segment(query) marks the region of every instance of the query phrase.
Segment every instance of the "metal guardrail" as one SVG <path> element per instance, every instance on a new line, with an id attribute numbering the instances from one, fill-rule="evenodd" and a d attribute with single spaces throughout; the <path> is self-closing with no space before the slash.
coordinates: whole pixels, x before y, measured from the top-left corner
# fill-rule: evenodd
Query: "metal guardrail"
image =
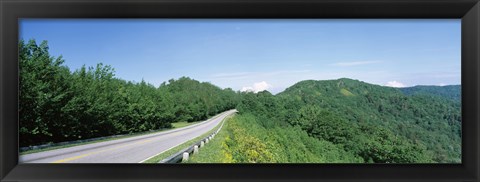
<path id="1" fill-rule="evenodd" d="M 220 131 L 223 126 L 225 122 L 225 118 L 224 118 L 220 127 L 215 131 L 206 137 L 188 147 L 183 149 L 180 151 L 160 161 L 159 163 L 180 163 L 184 158 L 184 153 L 186 153 L 190 154 L 194 152 L 195 148 L 195 147 L 199 147 L 197 149 L 202 147 L 212 139 L 213 139 L 216 134 Z M 187 157 L 188 159 L 188 154 Z"/>
<path id="2" fill-rule="evenodd" d="M 21 152 L 37 149 L 42 149 L 51 147 L 62 146 L 72 144 L 77 144 L 106 139 L 123 137 L 124 136 L 128 136 L 132 134 L 119 134 L 121 135 L 116 135 L 101 137 L 92 138 L 88 139 L 80 140 L 70 141 L 55 143 L 51 143 L 33 146 L 24 147 L 20 147 L 19 150 Z M 134 134 L 152 133 L 164 130 L 165 129 L 160 129 L 162 130 L 155 130 L 143 132 L 136 133 Z"/>

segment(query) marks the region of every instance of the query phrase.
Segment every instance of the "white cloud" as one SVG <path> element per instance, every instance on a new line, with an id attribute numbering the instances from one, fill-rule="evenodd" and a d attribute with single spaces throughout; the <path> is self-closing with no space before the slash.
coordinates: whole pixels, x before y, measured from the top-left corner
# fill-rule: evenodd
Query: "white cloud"
<path id="1" fill-rule="evenodd" d="M 331 64 L 331 65 L 338 66 L 346 67 L 349 66 L 354 66 L 363 65 L 370 64 L 379 63 L 382 61 L 356 61 L 352 62 L 340 62 Z"/>
<path id="2" fill-rule="evenodd" d="M 385 86 L 394 87 L 400 88 L 401 87 L 406 87 L 406 85 L 400 82 L 394 81 L 389 81 L 389 83 L 388 81 L 386 85 L 385 83 Z"/>
<path id="3" fill-rule="evenodd" d="M 264 81 L 260 82 L 258 82 L 253 84 L 253 86 L 248 86 L 242 87 L 241 91 L 244 92 L 251 92 L 258 93 L 258 92 L 266 90 L 272 87 L 273 86 Z"/>
<path id="4" fill-rule="evenodd" d="M 253 90 L 254 92 L 253 87 L 241 87 L 243 88 L 239 91 L 244 92 L 253 92 Z"/>

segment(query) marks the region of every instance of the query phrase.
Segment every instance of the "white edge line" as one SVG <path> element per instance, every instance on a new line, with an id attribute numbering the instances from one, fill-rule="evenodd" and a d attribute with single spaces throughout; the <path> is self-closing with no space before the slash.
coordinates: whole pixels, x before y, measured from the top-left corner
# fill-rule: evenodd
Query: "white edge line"
<path id="1" fill-rule="evenodd" d="M 168 150 L 165 150 L 143 160 L 137 163 L 143 163 L 148 160 L 163 153 L 172 149 L 185 143 L 198 137 L 197 135 L 196 137 L 194 137 L 184 142 L 179 144 L 167 149 Z M 222 125 L 223 127 L 223 121 L 224 123 L 223 119 L 225 119 L 224 117 L 221 122 L 222 122 L 222 124 L 219 129 L 221 129 Z M 229 113 L 228 115 L 230 115 Z M 217 131 L 219 131 L 218 129 Z"/>
<path id="2" fill-rule="evenodd" d="M 149 158 L 143 160 L 137 163 L 143 163 L 148 160 L 163 153 L 172 149 L 184 143 L 186 142 L 184 142 L 182 143 L 181 143 L 165 150 L 150 157 L 147 157 Z M 193 139 L 193 138 L 186 141 L 187 142 Z"/>
<path id="3" fill-rule="evenodd" d="M 167 149 L 152 156 L 137 163 L 142 163 L 150 159 L 163 153 L 172 149 L 185 143 L 198 137 L 197 135 L 196 137 L 194 137 L 190 139 L 189 139 L 186 141 L 182 143 L 180 143 L 172 147 Z M 222 122 L 223 124 L 223 121 Z"/>

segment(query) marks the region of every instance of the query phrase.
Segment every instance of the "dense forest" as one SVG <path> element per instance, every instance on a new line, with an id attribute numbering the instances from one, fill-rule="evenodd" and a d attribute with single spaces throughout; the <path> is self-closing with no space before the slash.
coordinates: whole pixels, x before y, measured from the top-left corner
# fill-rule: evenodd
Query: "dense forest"
<path id="1" fill-rule="evenodd" d="M 209 83 L 201 83 L 195 80 L 185 77 L 163 83 L 157 88 L 143 81 L 136 83 L 115 78 L 114 69 L 108 65 L 99 64 L 94 67 L 84 67 L 72 72 L 64 65 L 64 61 L 61 57 L 55 58 L 49 55 L 47 41 L 38 45 L 33 39 L 27 43 L 20 41 L 19 48 L 20 81 L 19 90 L 19 122 L 20 146 L 28 146 L 54 142 L 58 142 L 129 133 L 170 128 L 172 122 L 181 121 L 198 121 L 226 110 L 234 108 L 238 102 L 236 93 L 230 89 L 222 89 Z"/>
<path id="2" fill-rule="evenodd" d="M 181 121 L 199 121 L 226 110 L 236 108 L 239 112 L 227 125 L 228 135 L 222 147 L 226 162 L 295 162 L 400 163 L 461 162 L 461 90 L 459 85 L 451 86 L 419 86 L 407 88 L 398 88 L 384 87 L 346 78 L 320 81 L 310 80 L 300 81 L 279 94 L 273 95 L 267 91 L 257 92 L 236 92 L 231 89 L 222 89 L 209 83 L 197 81 L 187 77 L 169 80 L 156 87 L 143 81 L 136 83 L 116 78 L 114 70 L 111 66 L 99 64 L 94 67 L 83 67 L 74 71 L 65 66 L 62 57 L 56 58 L 49 55 L 47 42 L 43 42 L 39 45 L 32 40 L 27 43 L 20 41 L 20 146 L 27 146 L 53 142 L 57 142 L 169 128 L 172 122 Z"/>
<path id="3" fill-rule="evenodd" d="M 418 94 L 411 92 L 405 95 L 401 89 L 384 87 L 350 79 L 343 78 L 336 80 L 317 81 L 311 80 L 302 81 L 288 88 L 283 92 L 273 95 L 266 91 L 258 93 L 242 93 L 242 99 L 238 109 L 240 113 L 239 120 L 247 116 L 252 123 L 247 126 L 251 129 L 256 127 L 269 131 L 273 135 L 281 136 L 282 130 L 301 130 L 314 138 L 323 143 L 321 148 L 331 148 L 332 143 L 335 147 L 338 158 L 330 158 L 324 162 L 344 161 L 349 156 L 355 156 L 346 161 L 352 162 L 360 160 L 365 162 L 386 163 L 401 163 L 460 162 L 461 156 L 461 119 L 460 102 L 447 96 L 441 97 L 435 92 L 429 95 L 425 90 Z M 270 141 L 274 143 L 283 143 L 288 140 L 300 146 L 313 146 L 312 142 L 302 138 L 302 134 L 291 135 L 284 141 L 280 141 L 282 137 L 276 137 L 268 139 L 259 136 L 258 132 L 251 132 L 250 135 L 264 141 Z M 317 153 L 316 157 L 326 153 L 313 149 L 303 149 L 294 153 Z M 289 154 L 283 156 L 289 162 L 304 162 L 293 157 Z M 461 86 L 447 86 L 456 88 L 454 94 L 459 94 Z M 245 155 L 234 160 L 244 162 Z M 229 142 L 233 146 L 242 142 Z M 313 158 L 306 161 L 316 161 Z M 234 140 L 239 137 L 231 136 Z M 276 148 L 272 144 L 271 150 Z M 267 154 L 273 152 L 266 150 Z M 272 161 L 278 160 L 273 157 Z"/>
<path id="4" fill-rule="evenodd" d="M 400 88 L 400 89 L 404 94 L 409 95 L 418 95 L 431 96 L 435 96 L 446 99 L 450 99 L 459 102 L 461 101 L 461 89 L 460 85 L 449 85 L 445 86 L 416 86 L 412 87 Z"/>

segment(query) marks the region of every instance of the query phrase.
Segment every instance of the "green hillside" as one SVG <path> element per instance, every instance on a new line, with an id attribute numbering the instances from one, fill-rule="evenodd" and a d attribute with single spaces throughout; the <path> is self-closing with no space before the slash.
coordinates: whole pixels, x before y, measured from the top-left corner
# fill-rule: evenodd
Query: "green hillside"
<path id="1" fill-rule="evenodd" d="M 400 89 L 404 94 L 409 95 L 428 95 L 442 97 L 442 98 L 454 100 L 460 102 L 461 100 L 461 86 L 459 85 L 448 85 L 446 86 L 416 86 L 412 87 L 400 88 Z"/>
<path id="2" fill-rule="evenodd" d="M 319 140 L 331 142 L 344 150 L 362 158 L 366 162 L 396 163 L 427 162 L 459 162 L 461 157 L 461 121 L 460 104 L 455 101 L 425 94 L 413 95 L 404 94 L 400 89 L 375 85 L 355 80 L 343 78 L 336 80 L 315 81 L 311 80 L 301 81 L 275 96 L 265 91 L 256 94 L 252 93 L 243 93 L 242 101 L 238 108 L 241 114 L 253 114 L 257 119 L 259 125 L 268 128 L 291 126 L 300 128 Z"/>

